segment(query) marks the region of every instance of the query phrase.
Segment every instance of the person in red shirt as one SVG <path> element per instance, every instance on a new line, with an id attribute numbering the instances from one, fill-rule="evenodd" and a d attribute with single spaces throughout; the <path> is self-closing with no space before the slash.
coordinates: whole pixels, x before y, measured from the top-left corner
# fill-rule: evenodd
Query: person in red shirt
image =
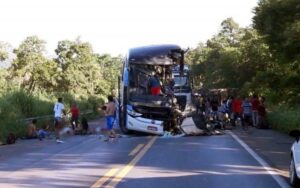
<path id="1" fill-rule="evenodd" d="M 148 87 L 149 85 L 151 95 L 157 96 L 157 95 L 161 94 L 161 86 L 159 78 L 160 77 L 156 74 L 158 73 L 152 72 L 152 74 L 149 79 L 148 82 Z"/>
<path id="2" fill-rule="evenodd" d="M 75 128 L 78 128 L 78 120 L 80 113 L 79 109 L 76 103 L 74 101 L 73 104 L 72 104 L 70 109 L 71 115 L 71 121 L 72 129 L 75 130 Z"/>
<path id="3" fill-rule="evenodd" d="M 232 111 L 234 115 L 234 123 L 235 121 L 236 120 L 238 119 L 236 118 L 241 118 L 242 110 L 242 100 L 238 97 L 240 96 L 238 96 L 234 98 L 232 104 Z M 235 123 L 234 124 L 235 127 Z"/>
<path id="4" fill-rule="evenodd" d="M 251 101 L 252 107 L 252 121 L 254 127 L 255 125 L 255 128 L 258 124 L 258 108 L 260 104 L 258 97 L 256 94 L 253 94 L 253 97 Z"/>

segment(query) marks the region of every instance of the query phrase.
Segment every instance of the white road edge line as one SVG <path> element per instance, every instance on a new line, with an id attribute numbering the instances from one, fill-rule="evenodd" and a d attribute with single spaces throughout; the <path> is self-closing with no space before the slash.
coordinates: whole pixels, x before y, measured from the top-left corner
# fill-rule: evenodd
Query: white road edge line
<path id="1" fill-rule="evenodd" d="M 272 167 L 264 160 L 254 151 L 244 142 L 236 135 L 231 131 L 228 131 L 231 136 L 246 150 L 249 154 L 259 162 L 262 166 L 273 178 L 282 188 L 287 188 L 292 187 L 281 177 L 280 177 L 278 173 L 269 169 L 272 169 Z"/>

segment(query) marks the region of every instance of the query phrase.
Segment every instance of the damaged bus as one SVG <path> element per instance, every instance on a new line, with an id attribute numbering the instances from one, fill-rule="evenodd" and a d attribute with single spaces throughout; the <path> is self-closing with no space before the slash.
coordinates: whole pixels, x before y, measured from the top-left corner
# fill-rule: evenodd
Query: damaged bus
<path id="1" fill-rule="evenodd" d="M 181 101 L 177 100 L 176 93 L 174 91 L 183 89 L 182 84 L 176 82 L 177 76 L 184 76 L 184 55 L 185 51 L 176 45 L 154 45 L 142 47 L 129 49 L 127 56 L 123 59 L 123 66 L 121 75 L 119 95 L 119 106 L 118 110 L 119 114 L 119 127 L 123 133 L 127 133 L 131 131 L 135 131 L 163 135 L 165 131 L 167 131 L 174 135 L 182 132 L 180 126 L 184 118 L 184 112 L 186 103 L 186 99 Z M 153 74 L 159 80 L 160 88 L 159 94 L 154 94 L 149 86 L 149 83 Z M 170 84 L 172 80 L 175 81 L 175 85 Z M 176 71 L 173 69 L 177 67 Z"/>
<path id="2" fill-rule="evenodd" d="M 173 70 L 172 73 L 172 77 L 175 83 L 174 88 L 174 95 L 176 96 L 177 100 L 182 112 L 183 112 L 184 116 L 189 116 L 193 114 L 196 110 L 196 108 L 192 101 L 192 84 L 190 74 L 190 70 L 188 66 L 189 65 L 184 65 L 183 71 L 181 73 L 180 70 L 180 66 L 176 66 Z"/>

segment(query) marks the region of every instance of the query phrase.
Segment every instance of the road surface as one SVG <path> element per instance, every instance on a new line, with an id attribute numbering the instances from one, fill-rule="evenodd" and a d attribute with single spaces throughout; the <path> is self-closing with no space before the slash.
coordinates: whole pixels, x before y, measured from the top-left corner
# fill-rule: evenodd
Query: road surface
<path id="1" fill-rule="evenodd" d="M 0 187 L 44 187 L 93 187 L 142 188 L 165 187 L 179 188 L 186 187 L 238 187 L 261 188 L 270 187 L 288 187 L 286 181 L 277 175 L 275 170 L 265 165 L 263 160 L 250 149 L 241 142 L 232 132 L 228 131 L 224 135 L 171 138 L 165 138 L 153 136 L 136 136 L 120 138 L 112 142 L 105 142 L 96 135 L 80 136 L 73 136 L 66 138 L 66 143 L 58 144 L 53 140 L 25 140 L 13 145 L 0 146 Z"/>

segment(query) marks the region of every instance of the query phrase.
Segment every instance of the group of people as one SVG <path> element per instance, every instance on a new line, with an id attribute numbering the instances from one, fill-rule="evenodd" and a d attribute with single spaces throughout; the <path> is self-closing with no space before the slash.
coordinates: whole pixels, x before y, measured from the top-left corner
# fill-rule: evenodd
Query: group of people
<path id="1" fill-rule="evenodd" d="M 256 93 L 251 97 L 244 97 L 242 100 L 239 96 L 233 97 L 232 96 L 225 100 L 219 103 L 219 99 L 215 96 L 206 98 L 202 97 L 196 101 L 197 111 L 203 112 L 207 115 L 213 114 L 216 118 L 222 121 L 224 120 L 225 114 L 228 114 L 231 120 L 233 126 L 236 126 L 237 119 L 240 118 L 242 123 L 246 123 L 255 127 L 262 128 L 268 128 L 266 121 L 266 114 L 267 116 L 265 105 L 264 103 L 266 98 L 262 97 L 258 97 Z"/>
<path id="2" fill-rule="evenodd" d="M 64 120 L 63 116 L 67 116 L 67 112 L 63 103 L 63 100 L 60 96 L 57 101 L 54 105 L 53 112 L 54 110 L 54 129 L 56 141 L 58 143 L 62 143 L 64 142 L 61 138 L 62 131 L 64 127 Z M 108 98 L 108 102 L 102 108 L 104 112 L 106 119 L 106 125 L 108 132 L 107 139 L 116 137 L 116 133 L 113 130 L 113 126 L 115 119 L 116 111 L 116 107 L 114 98 L 110 95 Z M 37 119 L 33 119 L 27 127 L 27 134 L 26 138 L 29 139 L 37 138 L 40 140 L 42 140 L 50 135 L 49 124 L 45 123 L 41 128 L 37 128 Z M 81 128 L 79 122 L 80 111 L 78 106 L 77 106 L 76 102 L 73 102 L 70 107 L 69 113 L 71 114 L 70 121 L 72 129 L 75 132 L 80 129 L 82 131 L 88 131 L 88 126 L 87 119 L 83 117 L 81 123 Z"/>
<path id="3" fill-rule="evenodd" d="M 25 138 L 30 139 L 38 138 L 39 140 L 43 140 L 45 138 L 49 135 L 48 128 L 49 130 L 49 125 L 47 123 L 43 124 L 43 125 L 39 130 L 37 127 L 37 119 L 32 119 L 31 123 L 28 125 L 27 130 L 27 137 Z"/>
<path id="4" fill-rule="evenodd" d="M 63 115 L 67 114 L 61 97 L 59 97 L 57 101 L 54 105 L 53 112 L 54 110 L 54 128 L 56 140 L 57 143 L 63 143 L 63 142 L 60 137 L 62 129 L 63 129 Z M 45 123 L 42 127 L 38 129 L 37 126 L 37 119 L 33 119 L 29 125 L 27 127 L 27 133 L 26 138 L 29 139 L 37 138 L 40 140 L 42 140 L 50 135 L 49 124 Z M 74 102 L 70 105 L 70 109 L 69 113 L 71 114 L 71 118 L 70 121 L 73 131 L 79 126 L 78 121 L 80 113 L 79 109 L 76 103 Z"/>
<path id="5" fill-rule="evenodd" d="M 241 117 L 242 123 L 246 123 L 249 125 L 253 125 L 254 127 L 263 128 L 267 128 L 266 118 L 267 112 L 266 114 L 265 101 L 264 97 L 262 97 L 258 98 L 257 94 L 252 94 L 254 95 L 250 98 L 251 97 L 245 97 L 243 100 L 238 96 L 229 100 L 227 106 L 229 106 L 230 111 L 233 115 L 234 120 Z M 235 125 L 235 121 L 233 123 L 233 125 Z"/>
<path id="6" fill-rule="evenodd" d="M 60 96 L 57 101 L 54 105 L 53 112 L 54 110 L 54 127 L 56 142 L 59 143 L 63 143 L 63 140 L 61 138 L 62 131 L 64 127 L 64 121 L 63 116 L 67 115 L 64 104 L 63 105 L 63 100 Z M 113 129 L 113 125 L 115 121 L 116 111 L 116 106 L 114 98 L 111 95 L 107 97 L 108 101 L 102 108 L 104 112 L 106 119 L 106 127 L 108 131 L 107 138 L 106 140 L 109 140 L 109 138 L 115 138 L 116 134 Z M 72 129 L 74 132 L 79 129 L 87 132 L 88 126 L 87 119 L 83 117 L 81 123 L 81 127 L 79 127 L 79 122 L 80 111 L 76 103 L 77 102 L 73 102 L 70 107 L 69 113 L 71 114 L 70 122 Z M 41 129 L 37 129 L 37 120 L 34 118 L 27 128 L 27 138 L 29 139 L 33 138 L 37 138 L 41 140 L 45 138 L 50 135 L 49 124 L 44 124 Z"/>

